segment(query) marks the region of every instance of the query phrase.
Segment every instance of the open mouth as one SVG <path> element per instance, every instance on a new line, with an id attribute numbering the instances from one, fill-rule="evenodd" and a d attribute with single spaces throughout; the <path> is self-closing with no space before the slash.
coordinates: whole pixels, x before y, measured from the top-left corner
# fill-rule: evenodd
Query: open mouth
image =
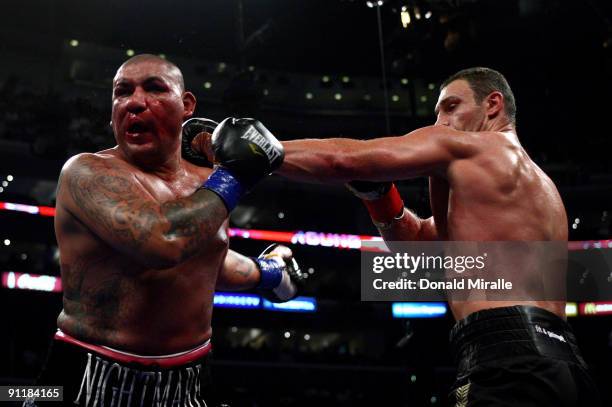
<path id="1" fill-rule="evenodd" d="M 127 132 L 133 134 L 142 133 L 148 131 L 148 126 L 141 122 L 137 122 L 130 124 L 127 129 Z"/>

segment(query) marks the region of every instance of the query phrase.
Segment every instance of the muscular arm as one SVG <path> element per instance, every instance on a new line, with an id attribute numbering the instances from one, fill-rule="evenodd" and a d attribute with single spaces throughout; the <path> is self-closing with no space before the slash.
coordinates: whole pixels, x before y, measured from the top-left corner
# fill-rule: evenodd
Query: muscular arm
<path id="1" fill-rule="evenodd" d="M 171 267 L 183 261 L 205 247 L 207 239 L 215 235 L 227 217 L 227 211 L 221 199 L 215 194 L 206 190 L 198 190 L 191 196 L 159 204 L 126 167 L 115 159 L 89 154 L 83 154 L 70 159 L 62 169 L 61 182 L 58 194 L 58 205 L 62 205 L 97 236 L 118 251 L 149 267 L 161 269 Z"/>
<path id="2" fill-rule="evenodd" d="M 216 289 L 234 291 L 247 290 L 253 288 L 259 284 L 260 280 L 260 271 L 253 260 L 232 250 L 229 250 L 217 279 Z"/>
<path id="3" fill-rule="evenodd" d="M 344 183 L 352 180 L 389 181 L 433 174 L 444 170 L 453 159 L 467 157 L 477 152 L 474 133 L 461 132 L 444 126 L 429 126 L 414 131 L 404 136 L 379 138 L 368 140 L 359 140 L 339 138 L 323 139 L 308 139 L 282 142 L 285 149 L 285 160 L 278 173 L 284 176 L 301 181 L 328 183 Z"/>

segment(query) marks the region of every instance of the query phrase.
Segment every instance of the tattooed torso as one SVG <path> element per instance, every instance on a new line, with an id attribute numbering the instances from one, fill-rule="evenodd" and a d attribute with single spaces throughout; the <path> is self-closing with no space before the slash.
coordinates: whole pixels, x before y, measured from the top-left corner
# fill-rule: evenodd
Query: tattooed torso
<path id="1" fill-rule="evenodd" d="M 58 187 L 55 229 L 60 252 L 64 299 L 64 308 L 58 319 L 58 327 L 78 339 L 142 354 L 164 354 L 182 351 L 205 341 L 211 334 L 210 324 L 215 283 L 227 251 L 226 211 L 218 199 L 212 199 L 208 191 L 195 192 L 211 171 L 185 163 L 184 171 L 172 179 L 163 179 L 154 174 L 141 171 L 122 160 L 117 151 L 112 149 L 98 154 L 81 155 L 69 161 L 64 168 Z"/>

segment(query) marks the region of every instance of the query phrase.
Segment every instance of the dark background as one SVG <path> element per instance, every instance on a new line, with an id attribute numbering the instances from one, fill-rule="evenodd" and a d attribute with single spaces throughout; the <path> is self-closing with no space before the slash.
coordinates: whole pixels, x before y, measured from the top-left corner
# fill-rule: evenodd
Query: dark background
<path id="1" fill-rule="evenodd" d="M 533 159 L 555 180 L 568 210 L 571 240 L 609 239 L 612 202 L 611 139 L 612 4 L 604 0 L 561 1 L 525 0 L 386 1 L 377 12 L 363 1 L 311 0 L 175 1 L 33 1 L 25 2 L 3 1 L 0 21 L 0 178 L 15 177 L 0 193 L 0 201 L 53 205 L 55 184 L 61 165 L 71 155 L 115 145 L 110 128 L 110 83 L 115 71 L 129 51 L 163 54 L 182 68 L 188 87 L 198 96 L 197 114 L 219 120 L 228 116 L 255 116 L 281 139 L 338 136 L 362 138 L 402 134 L 434 121 L 433 109 L 442 80 L 462 67 L 487 66 L 501 71 L 509 79 L 518 103 L 518 135 Z M 217 309 L 214 316 L 215 380 L 233 406 L 349 405 L 446 406 L 446 394 L 454 373 L 446 342 L 452 318 L 404 321 L 391 318 L 390 305 L 359 302 L 359 253 L 352 251 L 297 246 L 293 249 L 305 268 L 315 269 L 304 294 L 316 297 L 321 307 L 315 315 Z M 343 187 L 297 184 L 272 176 L 247 197 L 231 216 L 233 227 L 375 234 L 364 208 Z M 0 358 L 0 380 L 5 384 L 28 383 L 39 369 L 62 302 L 59 294 L 1 290 L 0 303 L 3 323 Z M 0 210 L 0 240 L 11 239 L 11 246 L 0 245 L 0 270 L 59 275 L 52 219 Z M 591 366 L 607 403 L 611 405 L 612 320 L 608 317 L 570 318 L 586 360 Z M 407 205 L 422 216 L 430 216 L 425 179 L 397 182 Z M 231 248 L 254 256 L 265 246 L 264 242 L 233 240 Z M 404 5 L 410 13 L 413 22 L 403 29 L 399 14 Z M 378 11 L 383 35 L 379 39 Z"/>

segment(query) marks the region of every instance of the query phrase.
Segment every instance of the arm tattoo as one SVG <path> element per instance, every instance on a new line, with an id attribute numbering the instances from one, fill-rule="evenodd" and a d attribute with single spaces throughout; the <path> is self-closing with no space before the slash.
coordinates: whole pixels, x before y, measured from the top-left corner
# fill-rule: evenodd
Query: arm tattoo
<path id="1" fill-rule="evenodd" d="M 68 187 L 74 201 L 91 221 L 101 225 L 111 234 L 111 238 L 115 239 L 119 238 L 133 249 L 138 249 L 148 240 L 152 232 L 152 227 L 160 215 L 156 213 L 153 203 L 143 200 L 141 193 L 132 181 L 115 169 L 94 160 L 88 160 L 87 164 L 73 172 L 69 178 Z"/>
<path id="2" fill-rule="evenodd" d="M 249 278 L 254 271 L 255 266 L 254 262 L 247 258 L 239 258 L 235 268 L 234 273 L 244 278 Z"/>
<path id="3" fill-rule="evenodd" d="M 186 259 L 201 249 L 204 241 L 217 233 L 227 214 L 224 204 L 214 193 L 202 189 L 190 196 L 161 204 L 143 196 L 144 192 L 129 173 L 118 166 L 89 157 L 84 157 L 81 162 L 81 166 L 73 171 L 68 179 L 68 187 L 72 198 L 90 221 L 102 226 L 112 240 L 117 240 L 131 250 L 139 250 L 157 233 L 168 239 L 181 239 L 181 259 Z"/>
<path id="4" fill-rule="evenodd" d="M 185 243 L 182 253 L 181 258 L 186 259 L 202 248 L 202 245 L 204 241 L 217 233 L 227 214 L 226 208 L 220 198 L 219 199 L 215 193 L 202 189 L 188 197 L 162 204 L 161 209 L 161 213 L 168 222 L 169 226 L 165 233 L 168 237 L 179 237 L 185 239 Z"/>

